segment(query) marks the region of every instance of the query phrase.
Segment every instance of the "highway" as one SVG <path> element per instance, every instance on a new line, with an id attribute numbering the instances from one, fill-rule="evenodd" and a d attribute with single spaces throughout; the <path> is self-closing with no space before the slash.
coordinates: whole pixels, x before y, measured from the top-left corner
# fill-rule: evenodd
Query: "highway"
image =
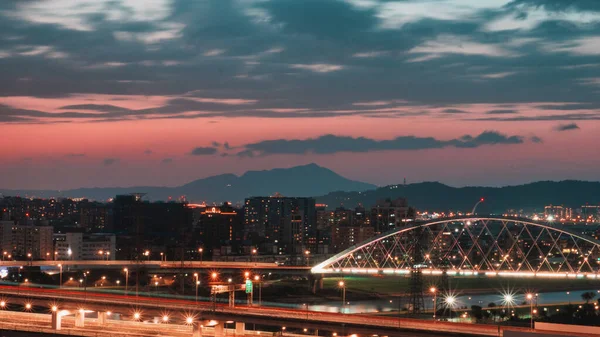
<path id="1" fill-rule="evenodd" d="M 280 270 L 310 271 L 310 266 L 298 266 L 278 265 L 275 263 L 253 262 L 237 262 L 215 261 L 182 261 L 156 261 L 152 260 L 148 261 L 114 260 L 103 261 L 99 260 L 90 261 L 86 260 L 67 260 L 63 261 L 2 261 L 2 267 L 9 267 L 31 266 L 42 267 L 54 267 L 59 268 L 59 263 L 64 267 L 68 266 L 79 267 L 116 267 L 121 268 L 126 267 L 143 266 L 168 269 L 245 269 Z"/>
<path id="2" fill-rule="evenodd" d="M 502 336 L 503 329 L 530 331 L 524 328 L 505 328 L 494 325 L 479 325 L 462 323 L 438 322 L 417 319 L 381 317 L 332 313 L 265 307 L 238 306 L 231 308 L 226 305 L 207 302 L 196 303 L 188 300 L 142 297 L 108 294 L 101 294 L 89 292 L 83 296 L 80 291 L 75 291 L 22 287 L 0 286 L 0 293 L 9 305 L 16 303 L 22 305 L 26 302 L 35 305 L 50 307 L 51 303 L 57 303 L 61 309 L 77 310 L 110 311 L 132 317 L 134 312 L 140 312 L 144 320 L 153 317 L 160 317 L 165 311 L 179 314 L 180 318 L 185 313 L 193 315 L 203 320 L 233 321 L 269 325 L 316 329 L 330 331 L 342 327 L 348 332 L 403 336 L 411 335 L 416 336 L 415 332 L 428 332 L 427 336 L 452 334 L 483 336 Z"/>

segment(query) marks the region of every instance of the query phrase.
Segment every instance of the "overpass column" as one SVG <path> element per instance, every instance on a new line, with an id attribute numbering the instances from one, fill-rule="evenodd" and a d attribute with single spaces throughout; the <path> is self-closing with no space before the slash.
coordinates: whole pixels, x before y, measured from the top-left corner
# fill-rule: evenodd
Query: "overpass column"
<path id="1" fill-rule="evenodd" d="M 193 325 L 193 332 L 192 337 L 202 337 L 203 327 L 203 325 L 199 322 L 195 321 Z"/>
<path id="2" fill-rule="evenodd" d="M 214 327 L 214 337 L 224 337 L 224 326 L 225 322 L 218 322 Z"/>
<path id="3" fill-rule="evenodd" d="M 83 310 L 80 310 L 76 312 L 75 317 L 75 326 L 78 327 L 84 327 L 85 313 Z"/>
<path id="4" fill-rule="evenodd" d="M 106 324 L 107 313 L 105 312 L 98 312 L 98 324 L 101 325 L 101 326 Z"/>
<path id="5" fill-rule="evenodd" d="M 51 316 L 52 320 L 52 329 L 57 330 L 61 330 L 61 316 L 58 311 L 53 311 Z"/>
<path id="6" fill-rule="evenodd" d="M 238 336 L 244 336 L 245 334 L 245 323 L 243 322 L 236 322 L 235 325 L 235 335 Z"/>

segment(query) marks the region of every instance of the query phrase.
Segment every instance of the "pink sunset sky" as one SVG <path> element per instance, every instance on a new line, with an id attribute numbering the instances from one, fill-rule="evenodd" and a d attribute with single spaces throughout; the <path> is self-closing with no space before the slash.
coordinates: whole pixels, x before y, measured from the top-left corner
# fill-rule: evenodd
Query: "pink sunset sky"
<path id="1" fill-rule="evenodd" d="M 302 8 L 305 14 L 315 13 L 312 22 L 298 14 L 298 1 L 226 1 L 203 6 L 193 1 L 152 1 L 121 0 L 121 7 L 110 6 L 108 1 L 84 1 L 87 7 L 60 0 L 0 3 L 0 69 L 4 69 L 0 84 L 0 189 L 66 189 L 79 187 L 152 185 L 173 186 L 211 175 L 294 166 L 315 162 L 351 179 L 384 185 L 402 182 L 437 181 L 456 186 L 475 185 L 497 186 L 543 180 L 600 180 L 598 145 L 600 141 L 600 8 L 535 6 L 526 1 L 433 0 L 429 1 L 305 1 Z M 571 28 L 561 31 L 550 27 L 558 22 Z M 91 13 L 104 13 L 102 19 L 92 20 Z M 531 14 L 526 19 L 516 15 L 523 12 Z"/>

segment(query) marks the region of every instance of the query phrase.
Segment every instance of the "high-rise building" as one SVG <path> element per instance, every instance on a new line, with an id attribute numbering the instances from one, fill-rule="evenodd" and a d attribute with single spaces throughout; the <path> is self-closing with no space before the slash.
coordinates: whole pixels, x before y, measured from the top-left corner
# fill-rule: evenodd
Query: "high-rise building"
<path id="1" fill-rule="evenodd" d="M 197 245 L 203 248 L 203 252 L 209 256 L 212 254 L 215 249 L 220 251 L 222 247 L 231 247 L 224 250 L 228 252 L 235 252 L 239 251 L 243 237 L 243 212 L 233 207 L 228 203 L 224 203 L 220 206 L 209 206 L 203 205 L 193 206 L 194 231 L 197 235 Z"/>
<path id="2" fill-rule="evenodd" d="M 110 204 L 103 203 L 82 201 L 79 209 L 80 215 L 80 227 L 84 229 L 87 232 L 97 233 L 102 232 L 112 232 L 113 213 L 113 209 Z"/>
<path id="3" fill-rule="evenodd" d="M 370 222 L 374 229 L 376 234 L 380 234 L 404 225 L 406 220 L 409 218 L 409 209 L 407 201 L 405 198 L 398 198 L 394 200 L 386 199 L 378 200 L 376 204 L 371 209 L 370 215 L 371 219 Z"/>
<path id="4" fill-rule="evenodd" d="M 2 253 L 5 251 L 16 259 L 49 260 L 54 259 L 54 252 L 52 240 L 53 226 L 44 226 L 18 225 L 11 221 L 1 221 L 0 226 Z"/>
<path id="5" fill-rule="evenodd" d="M 91 234 L 76 232 L 74 233 L 60 233 L 54 234 L 53 238 L 55 243 L 56 260 L 116 260 L 116 238 L 114 234 Z"/>
<path id="6" fill-rule="evenodd" d="M 277 195 L 272 197 L 253 197 L 245 200 L 244 211 L 244 237 L 254 243 L 258 243 L 262 250 L 269 253 L 284 254 L 295 254 L 302 253 L 304 249 L 310 249 L 309 244 L 316 243 L 316 223 L 315 200 L 311 198 L 296 198 Z"/>

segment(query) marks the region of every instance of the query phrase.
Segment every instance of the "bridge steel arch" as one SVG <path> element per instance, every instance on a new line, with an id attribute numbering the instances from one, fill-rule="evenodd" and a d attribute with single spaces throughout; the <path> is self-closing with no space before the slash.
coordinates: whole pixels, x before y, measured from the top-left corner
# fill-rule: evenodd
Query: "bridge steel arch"
<path id="1" fill-rule="evenodd" d="M 589 278 L 599 279 L 600 263 L 600 241 L 582 234 L 576 233 L 566 228 L 522 218 L 475 216 L 471 217 L 448 218 L 420 223 L 387 232 L 345 250 L 310 269 L 313 274 L 385 274 L 396 275 L 409 274 L 415 268 L 419 268 L 424 275 L 440 275 L 445 272 L 449 275 L 479 276 L 538 277 Z M 420 261 L 414 261 L 415 256 L 420 257 Z"/>

